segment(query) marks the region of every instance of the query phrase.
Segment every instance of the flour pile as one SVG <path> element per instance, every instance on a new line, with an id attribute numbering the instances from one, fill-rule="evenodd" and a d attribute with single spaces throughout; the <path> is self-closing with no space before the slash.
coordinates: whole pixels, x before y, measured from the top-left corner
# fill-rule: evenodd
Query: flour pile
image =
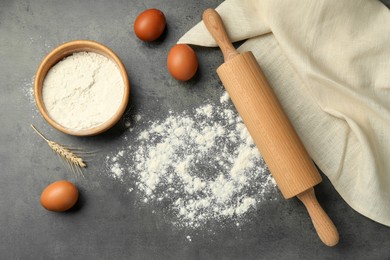
<path id="1" fill-rule="evenodd" d="M 119 69 L 115 62 L 103 55 L 92 52 L 76 52 L 60 61 L 51 68 L 44 79 L 42 93 L 44 104 L 51 118 L 64 127 L 74 130 L 81 130 L 90 129 L 102 124 L 114 116 L 121 104 L 125 89 L 124 82 Z"/>
<path id="2" fill-rule="evenodd" d="M 132 183 L 139 194 L 144 202 L 160 205 L 176 217 L 175 223 L 184 226 L 197 227 L 209 221 L 228 219 L 238 219 L 264 201 L 270 199 L 267 195 L 276 190 L 275 183 L 241 119 L 228 103 L 228 94 L 221 96 L 221 106 L 215 106 L 208 104 L 198 108 L 191 114 L 185 113 L 178 115 L 171 113 L 164 121 L 154 122 L 144 131 L 139 133 L 134 143 L 126 148 L 107 158 L 107 165 L 114 177 L 126 183 Z"/>

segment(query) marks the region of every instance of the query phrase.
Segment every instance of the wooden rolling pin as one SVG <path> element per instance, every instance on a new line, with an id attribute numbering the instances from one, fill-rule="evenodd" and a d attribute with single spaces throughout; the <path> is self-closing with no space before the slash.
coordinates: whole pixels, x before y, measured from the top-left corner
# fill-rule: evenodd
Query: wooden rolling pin
<path id="1" fill-rule="evenodd" d="M 214 9 L 207 9 L 203 14 L 203 21 L 209 31 L 216 41 L 223 53 L 225 62 L 216 70 L 248 130 L 264 159 L 285 199 L 297 196 L 305 205 L 320 239 L 328 246 L 334 246 L 339 242 L 339 236 L 336 227 L 317 201 L 313 187 L 322 181 L 322 179 L 304 146 L 285 113 L 272 89 L 271 89 L 254 56 L 251 52 L 239 53 L 233 46 L 227 34 L 219 14 Z"/>

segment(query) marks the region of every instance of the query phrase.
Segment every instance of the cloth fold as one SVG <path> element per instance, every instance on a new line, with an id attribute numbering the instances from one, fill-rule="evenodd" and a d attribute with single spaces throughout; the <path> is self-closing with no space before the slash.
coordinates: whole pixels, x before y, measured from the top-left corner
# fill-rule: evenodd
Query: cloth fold
<path id="1" fill-rule="evenodd" d="M 255 0 L 236 0 L 232 1 L 225 1 L 215 9 L 217 10 L 223 20 L 227 31 L 230 37 L 233 42 L 251 38 L 260 35 L 266 34 L 271 32 L 268 25 L 265 24 L 257 4 Z M 217 45 L 215 41 L 202 22 L 200 22 L 184 35 L 178 42 L 187 43 L 197 45 L 211 47 L 216 47 Z"/>
<path id="2" fill-rule="evenodd" d="M 345 201 L 358 212 L 382 224 L 390 226 L 390 10 L 380 2 L 375 0 L 313 0 L 307 1 L 291 0 L 287 2 L 282 0 L 227 0 L 216 8 L 224 21 L 229 35 L 233 41 L 248 39 L 239 49 L 240 53 L 249 50 L 253 52 L 285 110 L 314 161 L 327 176 Z M 206 46 L 216 46 L 215 42 L 201 21 L 180 39 L 178 43 L 185 43 Z"/>

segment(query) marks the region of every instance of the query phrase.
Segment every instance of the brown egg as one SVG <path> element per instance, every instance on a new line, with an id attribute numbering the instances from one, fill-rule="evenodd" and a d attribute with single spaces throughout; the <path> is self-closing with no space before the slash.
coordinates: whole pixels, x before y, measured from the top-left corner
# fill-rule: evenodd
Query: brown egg
<path id="1" fill-rule="evenodd" d="M 61 180 L 53 183 L 47 186 L 43 191 L 41 195 L 40 201 L 43 207 L 47 209 L 47 210 L 59 212 L 66 211 L 74 206 L 78 199 L 79 193 L 77 187 L 72 183 L 65 180 Z"/>
<path id="2" fill-rule="evenodd" d="M 178 44 L 171 48 L 169 52 L 167 60 L 167 66 L 170 73 L 175 79 L 182 81 L 186 81 L 192 78 L 195 74 L 197 70 L 198 66 L 198 60 L 195 51 L 189 46 L 185 44 Z"/>
<path id="3" fill-rule="evenodd" d="M 137 37 L 143 41 L 153 41 L 159 38 L 164 31 L 166 24 L 166 20 L 164 14 L 160 10 L 156 9 L 147 9 L 138 15 L 134 23 L 134 31 Z"/>

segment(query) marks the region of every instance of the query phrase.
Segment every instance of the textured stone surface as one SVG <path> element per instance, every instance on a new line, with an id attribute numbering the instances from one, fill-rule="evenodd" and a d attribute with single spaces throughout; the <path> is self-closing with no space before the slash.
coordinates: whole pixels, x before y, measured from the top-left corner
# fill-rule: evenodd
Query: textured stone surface
<path id="1" fill-rule="evenodd" d="M 302 205 L 295 199 L 284 201 L 279 194 L 278 200 L 263 204 L 251 218 L 239 228 L 231 224 L 203 228 L 197 231 L 176 228 L 163 216 L 149 205 L 137 206 L 136 194 L 127 192 L 127 187 L 107 176 L 104 162 L 105 156 L 123 144 L 125 135 L 130 143 L 133 137 L 125 128 L 123 121 L 106 133 L 96 137 L 78 138 L 64 135 L 50 127 L 38 113 L 29 95 L 33 75 L 44 56 L 54 47 L 66 41 L 78 39 L 89 39 L 98 41 L 112 48 L 122 60 L 126 66 L 131 84 L 131 105 L 127 116 L 140 111 L 147 120 L 164 118 L 170 110 L 179 112 L 200 106 L 207 100 L 218 100 L 223 90 L 214 70 L 222 61 L 222 56 L 216 49 L 196 48 L 200 63 L 200 70 L 194 79 L 186 83 L 180 83 L 172 79 L 166 69 L 166 56 L 170 48 L 180 36 L 198 22 L 204 9 L 217 6 L 222 0 L 197 1 L 189 0 L 176 1 L 166 0 L 129 1 L 121 0 L 110 1 L 74 0 L 64 1 L 38 0 L 34 1 L 2 0 L 0 4 L 0 123 L 0 259 L 9 259 L 199 259 L 390 259 L 390 229 L 361 216 L 349 207 L 335 191 L 326 178 L 316 189 L 319 200 L 334 221 L 340 232 L 340 244 L 334 248 L 327 248 L 319 240 Z M 46 145 L 28 126 L 31 122 L 51 138 L 59 142 L 84 147 L 89 150 L 99 149 L 87 173 L 87 180 L 76 179 L 65 170 Z M 52 213 L 44 210 L 39 203 L 39 196 L 45 186 L 60 179 L 68 179 L 75 182 L 81 192 L 81 198 L 75 210 L 62 214 Z M 132 25 L 137 14 L 147 8 L 159 8 L 167 15 L 168 28 L 162 39 L 154 43 L 143 43 L 134 36 Z M 185 238 L 191 234 L 192 242 Z"/>

